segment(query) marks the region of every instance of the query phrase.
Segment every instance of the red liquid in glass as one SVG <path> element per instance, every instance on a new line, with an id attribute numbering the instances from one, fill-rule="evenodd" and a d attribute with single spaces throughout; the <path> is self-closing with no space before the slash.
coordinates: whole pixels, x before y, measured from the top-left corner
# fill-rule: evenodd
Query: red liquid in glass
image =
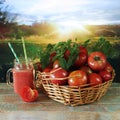
<path id="1" fill-rule="evenodd" d="M 13 80 L 14 92 L 18 94 L 19 94 L 21 90 L 24 86 L 28 86 L 32 88 L 33 88 L 33 79 L 34 81 L 33 69 L 27 69 L 19 70 L 13 69 Z"/>

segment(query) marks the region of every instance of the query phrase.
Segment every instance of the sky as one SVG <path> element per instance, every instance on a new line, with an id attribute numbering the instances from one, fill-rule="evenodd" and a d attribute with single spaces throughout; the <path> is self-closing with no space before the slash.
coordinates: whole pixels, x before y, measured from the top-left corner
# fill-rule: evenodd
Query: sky
<path id="1" fill-rule="evenodd" d="M 47 21 L 58 24 L 60 26 L 66 26 L 75 27 L 86 24 L 98 25 L 99 24 L 120 24 L 120 0 L 19 0 L 21 1 L 15 0 L 6 0 L 6 4 L 8 4 L 12 8 L 10 11 L 10 12 L 19 14 L 19 16 L 17 19 L 20 24 L 31 24 L 36 21 L 36 22 Z"/>

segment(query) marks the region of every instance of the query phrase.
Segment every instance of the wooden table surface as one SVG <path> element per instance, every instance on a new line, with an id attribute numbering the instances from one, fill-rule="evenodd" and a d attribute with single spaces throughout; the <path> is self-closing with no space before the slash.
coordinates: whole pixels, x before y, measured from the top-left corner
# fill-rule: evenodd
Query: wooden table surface
<path id="1" fill-rule="evenodd" d="M 12 88 L 5 83 L 0 83 L 0 120 L 120 120 L 120 83 L 112 83 L 112 85 L 104 96 L 98 101 L 90 104 L 77 106 L 73 107 L 69 106 L 66 106 L 58 102 L 54 101 L 47 97 L 44 93 L 40 93 L 39 96 L 38 100 L 36 102 L 28 103 L 22 101 L 20 97 L 16 94 L 14 93 L 13 88 Z"/>

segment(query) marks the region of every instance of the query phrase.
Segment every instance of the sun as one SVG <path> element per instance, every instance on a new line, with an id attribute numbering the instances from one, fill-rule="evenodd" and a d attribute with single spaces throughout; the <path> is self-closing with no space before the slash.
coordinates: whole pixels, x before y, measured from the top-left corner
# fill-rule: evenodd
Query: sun
<path id="1" fill-rule="evenodd" d="M 84 26 L 84 25 L 77 21 L 62 21 L 64 22 L 60 22 L 57 24 L 58 28 L 59 29 L 57 29 L 59 34 L 61 35 L 65 35 L 75 31 L 82 32 L 89 32 Z"/>

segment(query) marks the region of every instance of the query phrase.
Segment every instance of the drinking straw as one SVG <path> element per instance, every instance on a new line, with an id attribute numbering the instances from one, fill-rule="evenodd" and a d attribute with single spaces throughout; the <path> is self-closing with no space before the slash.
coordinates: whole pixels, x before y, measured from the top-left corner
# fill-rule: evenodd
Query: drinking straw
<path id="1" fill-rule="evenodd" d="M 22 41 L 24 53 L 26 65 L 28 66 L 28 60 L 26 50 L 24 39 L 22 36 Z"/>
<path id="2" fill-rule="evenodd" d="M 18 63 L 20 63 L 20 62 L 12 46 L 8 41 L 8 44 L 12 52 Z"/>

